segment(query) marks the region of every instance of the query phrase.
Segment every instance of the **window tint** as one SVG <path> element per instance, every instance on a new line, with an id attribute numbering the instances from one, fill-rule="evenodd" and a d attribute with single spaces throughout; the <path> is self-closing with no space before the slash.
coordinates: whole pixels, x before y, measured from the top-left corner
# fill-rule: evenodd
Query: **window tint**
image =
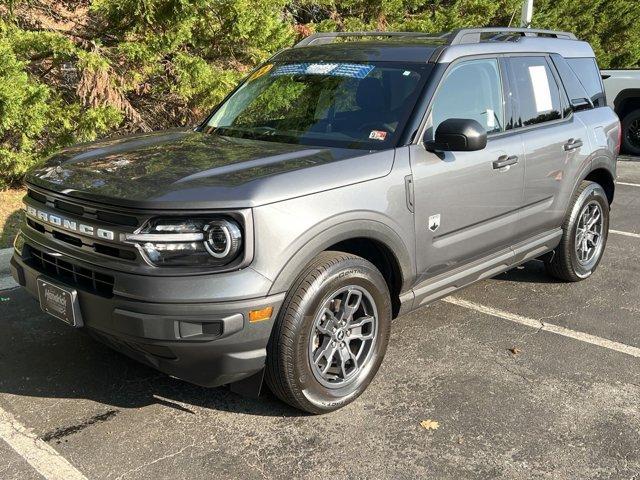
<path id="1" fill-rule="evenodd" d="M 348 63 L 307 62 L 281 63 L 266 63 L 257 70 L 212 115 L 204 129 L 207 133 L 277 142 L 380 150 L 393 147 L 401 133 L 432 67 L 426 64 L 390 62 Z"/>
<path id="2" fill-rule="evenodd" d="M 427 138 L 432 140 L 436 127 L 445 120 L 452 118 L 472 119 L 478 121 L 489 133 L 504 131 L 504 112 L 503 105 L 502 84 L 497 59 L 480 59 L 465 62 L 454 66 L 444 79 L 436 95 L 429 118 L 427 128 Z"/>
<path id="3" fill-rule="evenodd" d="M 554 64 L 561 78 L 569 99 L 570 100 L 586 98 L 585 99 L 591 98 L 577 77 L 564 58 L 560 55 L 556 54 L 552 54 L 551 57 Z"/>
<path id="4" fill-rule="evenodd" d="M 575 73 L 578 78 L 589 95 L 592 101 L 596 107 L 605 106 L 606 102 L 601 79 L 601 75 L 594 58 L 568 58 L 567 61 L 569 65 Z"/>
<path id="5" fill-rule="evenodd" d="M 515 98 L 515 127 L 527 126 L 562 118 L 560 97 L 558 86 L 544 57 L 513 57 L 508 59 L 514 83 L 513 87 Z"/>

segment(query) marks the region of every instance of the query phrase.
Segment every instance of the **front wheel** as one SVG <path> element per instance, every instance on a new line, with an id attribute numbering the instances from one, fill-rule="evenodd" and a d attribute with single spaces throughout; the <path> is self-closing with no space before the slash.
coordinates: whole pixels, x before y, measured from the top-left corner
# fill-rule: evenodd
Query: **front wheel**
<path id="1" fill-rule="evenodd" d="M 546 261 L 547 270 L 552 276 L 565 281 L 576 282 L 589 277 L 596 269 L 602 257 L 608 236 L 610 207 L 605 192 L 599 184 L 588 181 L 583 181 L 574 195 L 568 212 L 563 225 L 563 235 L 560 243 Z"/>
<path id="2" fill-rule="evenodd" d="M 266 371 L 266 381 L 270 388 L 280 399 L 297 408 L 316 414 L 333 411 L 355 400 L 367 387 L 377 372 L 386 351 L 390 332 L 391 316 L 391 302 L 386 282 L 375 266 L 363 258 L 339 252 L 323 252 L 302 273 L 289 293 L 274 327 L 268 347 Z"/>

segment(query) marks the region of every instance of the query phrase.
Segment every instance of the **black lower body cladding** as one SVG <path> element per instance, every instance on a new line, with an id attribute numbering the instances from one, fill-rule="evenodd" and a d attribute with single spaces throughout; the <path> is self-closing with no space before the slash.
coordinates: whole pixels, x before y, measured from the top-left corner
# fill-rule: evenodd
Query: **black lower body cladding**
<path id="1" fill-rule="evenodd" d="M 267 345 L 273 321 L 283 300 L 284 294 L 253 299 L 207 303 L 161 303 L 128 298 L 118 294 L 117 287 L 111 296 L 95 291 L 82 284 L 74 283 L 71 277 L 57 277 L 56 271 L 44 270 L 40 264 L 15 253 L 11 261 L 11 270 L 14 278 L 34 297 L 38 299 L 38 279 L 46 279 L 52 283 L 76 291 L 83 324 L 82 330 L 111 347 L 139 361 L 168 374 L 198 385 L 212 387 L 236 382 L 261 371 L 265 363 Z M 138 282 L 154 281 L 154 289 L 160 288 L 176 295 L 176 277 L 151 277 L 139 276 Z M 270 319 L 255 323 L 249 323 L 249 311 L 262 309 L 269 306 L 274 308 Z M 91 271 L 91 265 L 60 257 L 82 271 Z M 114 285 L 118 285 L 119 272 L 113 271 Z M 36 245 L 39 251 L 47 251 L 46 247 Z"/>

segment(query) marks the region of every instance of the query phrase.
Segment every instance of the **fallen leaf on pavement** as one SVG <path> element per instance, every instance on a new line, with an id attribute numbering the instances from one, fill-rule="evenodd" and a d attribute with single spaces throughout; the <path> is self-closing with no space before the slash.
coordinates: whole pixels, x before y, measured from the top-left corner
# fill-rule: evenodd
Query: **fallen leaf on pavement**
<path id="1" fill-rule="evenodd" d="M 521 349 L 520 349 L 516 347 L 511 347 L 513 348 L 508 349 L 510 353 L 514 354 L 512 355 L 517 355 L 521 353 Z"/>
<path id="2" fill-rule="evenodd" d="M 437 430 L 439 427 L 439 422 L 435 421 L 436 420 L 426 419 L 428 420 L 423 420 L 420 424 L 421 426 L 427 430 Z"/>

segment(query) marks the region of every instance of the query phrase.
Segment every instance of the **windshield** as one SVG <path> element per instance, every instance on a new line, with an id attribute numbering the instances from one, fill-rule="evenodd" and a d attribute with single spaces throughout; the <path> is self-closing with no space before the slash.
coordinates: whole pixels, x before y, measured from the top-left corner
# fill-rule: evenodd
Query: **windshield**
<path id="1" fill-rule="evenodd" d="M 233 137 L 240 137 L 279 142 L 378 150 L 394 146 L 414 106 L 430 68 L 428 64 L 385 62 L 353 63 L 319 63 L 268 63 L 257 70 L 216 110 L 204 127 L 204 132 Z"/>

